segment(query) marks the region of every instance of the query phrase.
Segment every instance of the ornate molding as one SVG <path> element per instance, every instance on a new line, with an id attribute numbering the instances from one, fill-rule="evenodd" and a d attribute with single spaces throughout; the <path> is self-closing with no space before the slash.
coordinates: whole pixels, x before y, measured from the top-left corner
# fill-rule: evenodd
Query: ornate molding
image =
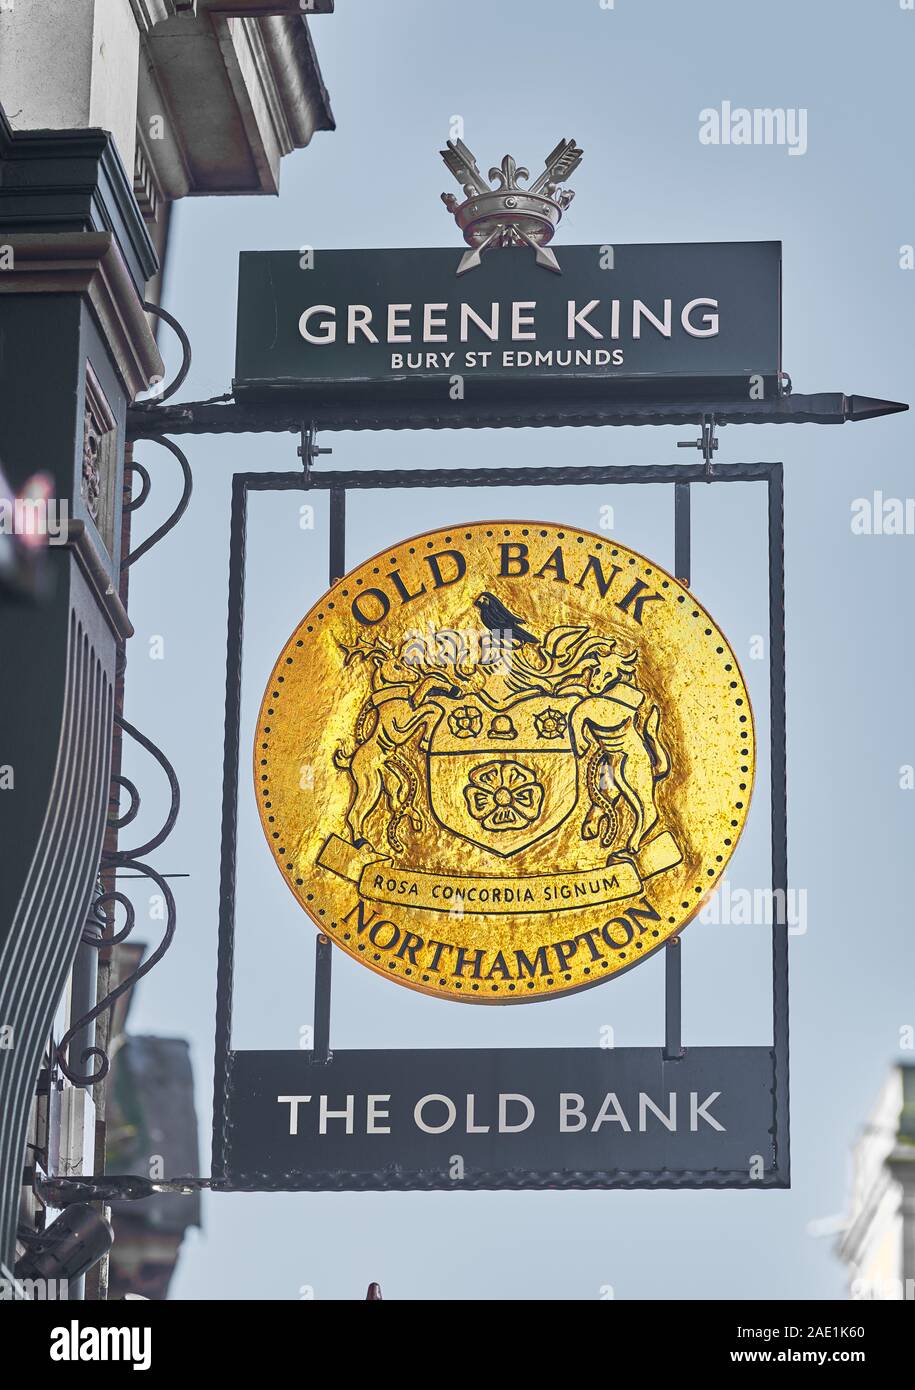
<path id="1" fill-rule="evenodd" d="M 138 125 L 134 164 L 133 191 L 144 220 L 155 223 L 162 197 L 161 190 L 151 161 L 148 157 L 141 130 Z"/>
<path id="2" fill-rule="evenodd" d="M 110 556 L 114 548 L 115 490 L 118 467 L 117 427 L 115 418 L 100 381 L 91 363 L 87 359 L 84 385 L 83 454 L 80 484 L 81 496 Z"/>
<path id="3" fill-rule="evenodd" d="M 116 641 L 123 642 L 134 634 L 134 629 L 105 564 L 95 548 L 85 523 L 78 519 L 71 519 L 68 525 L 67 547 L 72 551 L 80 568 L 92 591 Z"/>
<path id="4" fill-rule="evenodd" d="M 101 332 L 110 345 L 115 366 L 130 401 L 164 375 L 164 366 L 144 309 L 112 232 L 62 232 L 4 235 L 4 243 L 12 248 L 14 268 L 0 275 L 0 293 L 76 293 L 86 295 Z"/>
<path id="5" fill-rule="evenodd" d="M 155 250 L 134 195 L 133 186 L 110 135 L 103 130 L 13 131 L 0 105 L 0 158 L 3 164 L 3 177 L 0 183 L 0 236 L 7 243 L 10 233 L 63 232 L 109 232 L 115 239 L 138 294 L 159 269 Z"/>

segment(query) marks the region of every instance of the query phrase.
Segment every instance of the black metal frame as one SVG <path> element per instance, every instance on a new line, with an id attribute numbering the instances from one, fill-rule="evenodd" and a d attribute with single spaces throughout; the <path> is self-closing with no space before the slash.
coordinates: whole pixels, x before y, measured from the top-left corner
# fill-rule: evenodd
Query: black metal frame
<path id="1" fill-rule="evenodd" d="M 345 499 L 348 490 L 464 487 L 609 485 L 655 483 L 674 485 L 675 574 L 683 583 L 690 583 L 690 485 L 697 482 L 764 482 L 767 488 L 770 688 L 771 850 L 773 901 L 786 903 L 787 881 L 783 474 L 781 463 L 713 464 L 709 458 L 704 464 L 544 468 L 448 469 L 244 473 L 233 475 L 228 606 L 228 632 L 215 1061 L 212 1186 L 216 1190 L 398 1190 L 455 1186 L 427 1172 L 394 1171 L 282 1174 L 282 1179 L 263 1173 L 234 1174 L 229 1160 L 229 1115 L 234 1057 L 231 1042 L 245 570 L 248 493 L 265 491 L 328 490 L 330 499 L 329 577 L 331 584 L 345 573 Z M 789 1185 L 788 942 L 786 913 L 772 914 L 773 1037 L 771 1043 L 774 1165 L 760 1178 L 747 1171 L 639 1171 L 597 1176 L 593 1173 L 511 1171 L 480 1174 L 459 1184 L 462 1188 L 645 1187 L 781 1188 Z M 316 948 L 314 1043 L 308 1061 L 332 1065 L 330 1018 L 332 943 L 319 933 Z M 677 936 L 665 945 L 665 1041 L 659 1057 L 674 1064 L 687 1055 L 681 1040 L 681 944 Z"/>

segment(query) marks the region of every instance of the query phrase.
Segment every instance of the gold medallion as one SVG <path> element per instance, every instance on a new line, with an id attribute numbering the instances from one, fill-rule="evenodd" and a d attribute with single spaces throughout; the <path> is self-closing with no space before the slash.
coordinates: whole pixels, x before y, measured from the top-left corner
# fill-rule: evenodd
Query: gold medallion
<path id="1" fill-rule="evenodd" d="M 748 694 L 734 653 L 713 620 L 685 587 L 656 564 L 606 537 L 546 523 L 490 521 L 431 532 L 384 550 L 333 585 L 301 622 L 279 656 L 260 708 L 254 760 L 259 812 L 274 858 L 296 898 L 323 933 L 357 960 L 400 984 L 456 1001 L 503 1004 L 537 1000 L 599 983 L 645 959 L 695 916 L 724 871 L 745 824 L 754 776 L 754 729 Z"/>

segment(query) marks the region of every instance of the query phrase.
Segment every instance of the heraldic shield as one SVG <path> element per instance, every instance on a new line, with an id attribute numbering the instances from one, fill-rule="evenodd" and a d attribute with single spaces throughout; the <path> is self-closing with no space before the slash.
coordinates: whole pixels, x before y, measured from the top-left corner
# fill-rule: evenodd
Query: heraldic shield
<path id="1" fill-rule="evenodd" d="M 573 812 L 578 792 L 577 762 L 571 742 L 570 714 L 581 696 L 525 695 L 510 703 L 494 704 L 482 692 L 469 696 L 435 698 L 444 711 L 431 736 L 427 758 L 429 804 L 437 820 L 445 829 L 495 854 L 508 858 L 550 834 Z"/>

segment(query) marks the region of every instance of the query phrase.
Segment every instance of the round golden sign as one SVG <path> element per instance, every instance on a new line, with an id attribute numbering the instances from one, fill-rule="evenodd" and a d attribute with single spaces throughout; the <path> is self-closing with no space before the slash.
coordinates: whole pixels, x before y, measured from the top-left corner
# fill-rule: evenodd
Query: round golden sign
<path id="1" fill-rule="evenodd" d="M 412 988 L 457 1001 L 503 1003 L 531 1001 L 600 983 L 650 955 L 694 917 L 724 871 L 745 823 L 754 776 L 754 729 L 749 699 L 736 657 L 718 627 L 686 588 L 657 565 L 608 538 L 547 523 L 491 521 L 430 532 L 385 550 L 338 581 L 304 618 L 280 654 L 261 705 L 255 749 L 255 779 L 262 823 L 277 864 L 302 907 L 333 942 L 378 973 Z"/>

